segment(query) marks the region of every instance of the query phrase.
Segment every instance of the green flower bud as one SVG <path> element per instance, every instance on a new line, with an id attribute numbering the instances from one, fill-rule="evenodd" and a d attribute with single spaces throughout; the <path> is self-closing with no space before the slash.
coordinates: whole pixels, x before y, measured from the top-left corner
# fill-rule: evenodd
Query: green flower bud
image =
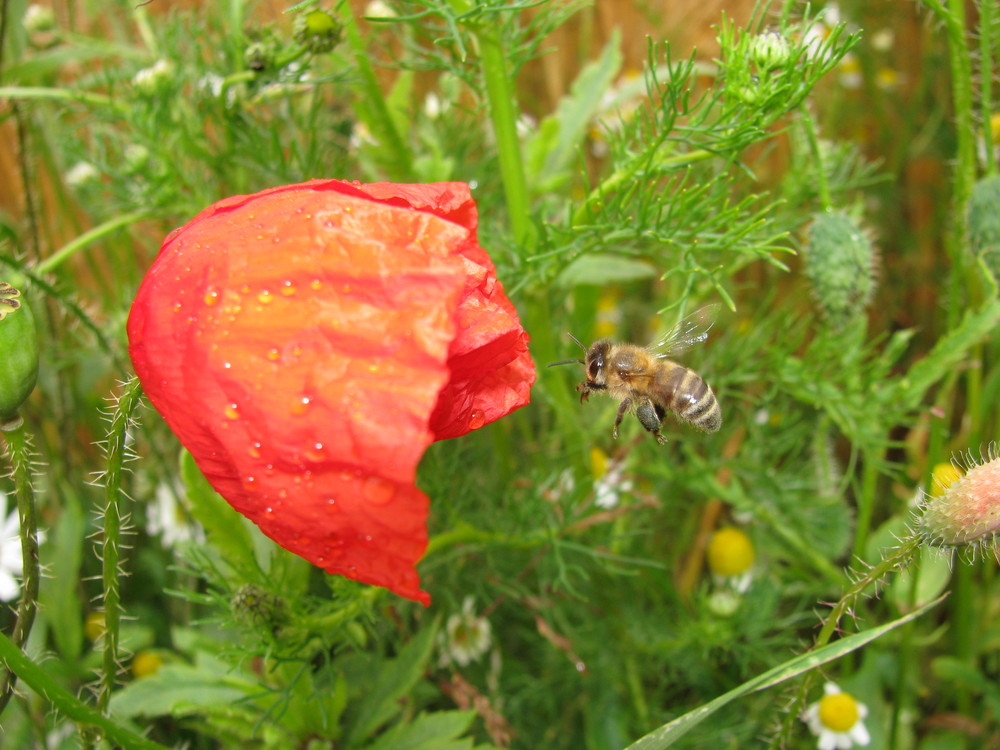
<path id="1" fill-rule="evenodd" d="M 265 625 L 278 626 L 287 619 L 287 607 L 283 598 L 266 590 L 259 586 L 251 584 L 245 584 L 233 596 L 231 604 L 236 618 L 250 625 L 257 626 Z"/>
<path id="2" fill-rule="evenodd" d="M 752 38 L 749 43 L 750 55 L 755 64 L 763 71 L 769 71 L 781 67 L 787 63 L 791 56 L 791 46 L 788 40 L 778 32 L 770 31 Z"/>
<path id="3" fill-rule="evenodd" d="M 876 258 L 875 251 L 869 239 L 850 216 L 841 212 L 817 214 L 809 231 L 805 252 L 805 271 L 813 287 L 814 294 L 826 318 L 834 325 L 840 325 L 862 314 L 872 298 L 875 288 L 874 270 Z"/>
<path id="4" fill-rule="evenodd" d="M 980 258 L 995 280 L 1000 284 L 1000 176 L 993 175 L 978 181 L 974 187 L 969 201 L 968 218 L 972 251 Z"/>
<path id="5" fill-rule="evenodd" d="M 0 367 L 0 422 L 11 420 L 17 415 L 18 410 L 33 390 L 37 379 L 39 356 L 37 336 L 32 314 L 20 295 L 20 291 L 7 282 L 0 282 Z"/>
<path id="6" fill-rule="evenodd" d="M 297 42 L 308 49 L 312 54 L 322 54 L 330 51 L 340 42 L 342 35 L 342 25 L 328 12 L 324 10 L 313 10 L 297 17 L 295 24 L 294 37 Z"/>

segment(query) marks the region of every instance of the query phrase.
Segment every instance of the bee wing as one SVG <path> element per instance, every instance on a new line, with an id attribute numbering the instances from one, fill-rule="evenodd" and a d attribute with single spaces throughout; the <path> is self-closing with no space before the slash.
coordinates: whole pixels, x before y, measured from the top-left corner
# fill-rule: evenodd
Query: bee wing
<path id="1" fill-rule="evenodd" d="M 662 358 L 685 351 L 694 345 L 707 339 L 710 330 L 714 324 L 721 305 L 716 303 L 703 307 L 682 319 L 663 336 L 646 348 L 658 358 Z"/>

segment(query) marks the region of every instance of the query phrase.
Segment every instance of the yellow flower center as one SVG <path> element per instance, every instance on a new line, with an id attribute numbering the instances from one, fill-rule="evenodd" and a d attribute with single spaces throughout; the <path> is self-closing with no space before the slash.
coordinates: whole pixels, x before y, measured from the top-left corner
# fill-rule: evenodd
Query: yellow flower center
<path id="1" fill-rule="evenodd" d="M 841 692 L 824 696 L 820 701 L 818 715 L 823 726 L 835 732 L 841 733 L 849 730 L 858 722 L 859 714 L 857 701 L 849 694 Z"/>
<path id="2" fill-rule="evenodd" d="M 934 497 L 940 496 L 953 483 L 962 477 L 962 472 L 950 463 L 939 463 L 934 466 L 932 470 L 931 493 Z"/>
<path id="3" fill-rule="evenodd" d="M 707 552 L 709 566 L 712 572 L 721 576 L 736 576 L 748 571 L 753 564 L 755 555 L 753 544 L 747 534 L 737 528 L 724 528 L 715 532 L 710 540 Z"/>

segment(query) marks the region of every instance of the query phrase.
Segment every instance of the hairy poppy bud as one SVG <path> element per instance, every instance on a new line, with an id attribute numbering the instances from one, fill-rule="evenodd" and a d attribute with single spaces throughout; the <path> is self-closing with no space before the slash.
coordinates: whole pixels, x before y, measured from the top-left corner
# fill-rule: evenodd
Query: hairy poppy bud
<path id="1" fill-rule="evenodd" d="M 476 240 L 477 210 L 465 183 L 410 185 L 317 180 L 218 201 L 168 237 L 139 290 L 128 321 L 131 360 L 147 394 L 218 493 L 280 545 L 333 573 L 389 589 L 428 604 L 414 566 L 426 548 L 427 497 L 414 485 L 417 463 L 431 441 L 463 435 L 527 403 L 535 374 L 525 334 L 488 257 Z"/>
<path id="2" fill-rule="evenodd" d="M 7 282 L 0 282 L 0 355 L 4 364 L 0 369 L 0 423 L 13 418 L 36 385 L 39 360 L 38 342 L 33 317 L 19 290 Z"/>

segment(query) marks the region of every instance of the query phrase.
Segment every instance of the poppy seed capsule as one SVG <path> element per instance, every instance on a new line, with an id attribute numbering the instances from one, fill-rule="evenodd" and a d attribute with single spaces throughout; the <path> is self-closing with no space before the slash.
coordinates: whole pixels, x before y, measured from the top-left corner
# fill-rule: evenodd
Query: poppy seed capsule
<path id="1" fill-rule="evenodd" d="M 37 379 L 39 356 L 37 336 L 32 314 L 17 288 L 5 281 L 0 283 L 0 358 L 3 362 L 0 372 L 0 423 L 14 418 L 18 410 L 33 390 Z"/>
<path id="2" fill-rule="evenodd" d="M 919 523 L 920 531 L 929 543 L 944 546 L 956 546 L 979 543 L 987 543 L 993 540 L 1000 529 L 1000 458 L 994 456 L 990 461 L 971 468 L 968 473 L 952 482 L 941 494 L 926 500 Z"/>
<path id="3" fill-rule="evenodd" d="M 863 314 L 875 292 L 875 251 L 869 239 L 850 216 L 841 212 L 817 214 L 809 230 L 805 253 L 805 272 L 812 286 L 815 297 L 825 317 L 831 324 L 840 325 Z"/>

